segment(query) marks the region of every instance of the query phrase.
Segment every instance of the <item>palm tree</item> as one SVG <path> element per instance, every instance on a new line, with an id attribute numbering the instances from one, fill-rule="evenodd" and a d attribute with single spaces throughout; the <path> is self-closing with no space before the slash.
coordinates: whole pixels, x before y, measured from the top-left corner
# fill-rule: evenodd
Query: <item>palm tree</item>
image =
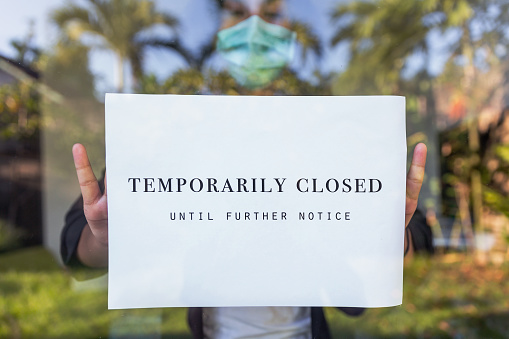
<path id="1" fill-rule="evenodd" d="M 450 61 L 463 59 L 465 84 L 471 84 L 475 53 L 483 49 L 489 55 L 495 55 L 495 49 L 509 46 L 506 30 L 509 25 L 509 0 L 377 0 L 375 1 L 355 1 L 337 6 L 331 17 L 339 27 L 331 42 L 334 46 L 348 41 L 351 55 L 351 62 L 344 75 L 354 82 L 347 83 L 358 85 L 360 90 L 365 84 L 360 84 L 359 77 L 374 83 L 377 91 L 392 92 L 397 91 L 399 81 L 403 78 L 402 73 L 410 57 L 420 53 L 428 63 L 431 51 L 430 32 L 453 33 L 457 38 L 444 38 L 449 42 L 447 49 Z M 427 63 L 421 69 L 427 73 Z M 427 76 L 434 77 L 433 73 Z"/>
<path id="2" fill-rule="evenodd" d="M 297 41 L 301 47 L 301 58 L 303 62 L 305 62 L 309 51 L 313 52 L 319 59 L 322 55 L 322 47 L 320 39 L 314 32 L 310 26 L 302 22 L 298 21 L 292 21 L 290 24 L 290 30 L 296 32 L 297 36 Z"/>
<path id="3" fill-rule="evenodd" d="M 449 58 L 447 64 L 462 67 L 463 71 L 458 83 L 461 91 L 468 100 L 467 107 L 478 106 L 473 85 L 480 77 L 478 56 L 487 55 L 482 61 L 483 67 L 493 67 L 498 64 L 497 49 L 505 50 L 509 49 L 509 42 L 506 32 L 508 28 L 509 0 L 378 0 L 374 1 L 355 1 L 345 5 L 339 5 L 333 14 L 333 19 L 340 26 L 332 41 L 333 46 L 348 41 L 351 58 L 350 64 L 346 71 L 337 78 L 335 85 L 335 92 L 345 94 L 401 93 L 404 82 L 403 72 L 411 57 L 420 54 L 426 62 L 414 78 L 420 77 L 425 79 L 427 84 L 426 89 L 417 89 L 418 93 L 413 94 L 425 96 L 427 109 L 432 123 L 435 101 L 431 81 L 436 75 L 429 73 L 427 65 L 431 56 L 430 36 L 431 32 L 451 33 L 455 35 L 456 39 L 446 38 Z M 479 170 L 479 137 L 475 112 L 471 110 L 468 115 L 469 145 L 471 156 L 467 161 L 471 169 L 469 173 L 475 226 L 480 227 L 482 194 Z M 468 191 L 462 190 L 467 192 L 463 200 L 468 200 Z"/>
<path id="4" fill-rule="evenodd" d="M 173 16 L 158 12 L 153 2 L 149 0 L 87 0 L 83 6 L 72 3 L 61 9 L 56 10 L 52 16 L 53 21 L 71 37 L 77 39 L 81 38 L 86 33 L 100 38 L 99 47 L 112 50 L 115 54 L 117 59 L 118 75 L 117 89 L 120 93 L 124 88 L 124 66 L 127 60 L 131 67 L 133 76 L 133 83 L 137 83 L 143 73 L 143 56 L 146 48 L 154 45 L 153 41 L 142 38 L 140 34 L 157 25 L 161 25 L 174 29 L 177 25 L 177 21 Z"/>
<path id="5" fill-rule="evenodd" d="M 15 39 L 11 40 L 10 44 L 16 52 L 15 60 L 21 64 L 31 67 L 36 67 L 37 62 L 41 54 L 41 50 L 34 45 L 34 21 L 30 21 L 29 26 L 29 31 L 25 38 L 21 40 Z"/>
<path id="6" fill-rule="evenodd" d="M 343 5 L 339 5 L 333 13 L 333 20 L 339 24 L 339 28 L 332 40 L 332 46 L 348 41 L 351 55 L 351 62 L 343 77 L 347 78 L 352 90 L 362 90 L 367 82 L 372 84 L 367 91 L 375 91 L 392 92 L 397 91 L 398 83 L 406 58 L 417 52 L 427 52 L 427 46 L 426 37 L 431 29 L 423 23 L 423 17 L 433 11 L 434 7 L 427 9 L 425 1 L 394 0 L 396 1 L 356 1 Z"/>

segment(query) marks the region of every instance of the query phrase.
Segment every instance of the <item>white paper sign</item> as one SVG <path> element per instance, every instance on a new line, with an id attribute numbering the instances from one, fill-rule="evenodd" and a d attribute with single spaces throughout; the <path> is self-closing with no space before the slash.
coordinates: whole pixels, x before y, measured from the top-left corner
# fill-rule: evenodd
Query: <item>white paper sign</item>
<path id="1" fill-rule="evenodd" d="M 246 97 L 107 94 L 106 99 L 106 135 L 109 229 L 109 309 L 130 308 L 200 306 L 343 306 L 378 307 L 398 305 L 402 300 L 406 148 L 405 127 L 405 101 L 403 97 Z"/>

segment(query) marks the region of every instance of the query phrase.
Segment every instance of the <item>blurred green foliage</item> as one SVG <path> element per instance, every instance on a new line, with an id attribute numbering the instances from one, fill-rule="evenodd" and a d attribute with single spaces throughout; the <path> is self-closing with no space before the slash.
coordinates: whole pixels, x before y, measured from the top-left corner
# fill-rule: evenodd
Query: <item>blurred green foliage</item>
<path id="1" fill-rule="evenodd" d="M 508 181 L 506 164 L 508 153 L 497 134 L 503 133 L 503 123 L 482 131 L 479 121 L 482 111 L 499 98 L 497 105 L 502 107 L 507 103 L 500 103 L 500 90 L 507 98 L 507 75 L 501 78 L 499 74 L 508 74 L 509 65 L 506 61 L 509 42 L 506 32 L 509 27 L 509 0 L 445 0 L 378 0 L 374 1 L 354 1 L 338 4 L 332 16 L 337 28 L 331 45 L 346 45 L 350 53 L 349 65 L 333 82 L 333 94 L 342 95 L 397 94 L 406 96 L 408 125 L 409 146 L 421 141 L 427 142 L 429 164 L 423 192 L 425 197 L 427 191 L 442 200 L 442 207 L 434 206 L 434 210 L 454 219 L 461 211 L 463 226 L 468 227 L 470 216 L 475 227 L 482 228 L 483 205 L 507 215 L 506 201 L 503 197 L 509 192 L 503 183 Z M 438 72 L 431 67 L 439 39 L 441 44 L 441 52 L 447 58 L 443 69 Z M 441 159 L 437 165 L 433 164 L 434 159 Z M 442 129 L 439 137 L 435 131 Z M 433 168 L 440 168 L 434 174 Z"/>
<path id="2" fill-rule="evenodd" d="M 201 72 L 194 69 L 184 69 L 176 72 L 162 83 L 158 82 L 155 75 L 150 75 L 143 78 L 139 90 L 140 93 L 165 94 L 183 94 L 188 95 L 195 94 L 248 95 L 254 94 L 251 91 L 237 84 L 227 71 L 216 71 L 210 70 L 206 72 Z M 327 80 L 320 81 L 318 85 L 305 80 L 299 79 L 295 73 L 285 68 L 277 79 L 271 85 L 256 94 L 285 95 L 330 95 L 330 88 L 327 84 Z"/>
<path id="3" fill-rule="evenodd" d="M 35 87 L 35 83 L 31 82 L 19 82 L 12 85 L 6 85 L 0 86 L 0 140 L 15 140 L 27 142 L 37 140 L 40 122 L 40 106 L 39 102 L 40 96 Z"/>

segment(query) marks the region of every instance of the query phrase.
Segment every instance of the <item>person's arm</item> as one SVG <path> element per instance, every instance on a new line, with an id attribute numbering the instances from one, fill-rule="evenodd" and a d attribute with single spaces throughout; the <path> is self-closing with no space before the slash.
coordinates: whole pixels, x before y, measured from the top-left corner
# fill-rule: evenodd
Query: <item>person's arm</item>
<path id="1" fill-rule="evenodd" d="M 104 183 L 104 192 L 101 192 L 98 182 L 92 170 L 85 148 L 80 144 L 73 145 L 73 156 L 78 179 L 83 199 L 83 209 L 87 224 L 83 227 L 77 247 L 77 258 L 83 264 L 90 267 L 105 268 L 108 264 L 108 227 L 107 204 L 107 192 L 106 177 Z"/>
<path id="2" fill-rule="evenodd" d="M 412 162 L 407 175 L 406 184 L 406 195 L 405 218 L 405 241 L 404 246 L 406 254 L 413 252 L 412 234 L 407 228 L 415 212 L 417 207 L 419 194 L 421 189 L 424 178 L 424 174 L 427 152 L 427 148 L 423 143 L 419 143 L 415 148 L 413 153 Z"/>
<path id="3" fill-rule="evenodd" d="M 409 250 L 407 254 L 411 257 L 413 253 L 418 254 L 434 254 L 433 237 L 431 228 L 427 220 L 426 216 L 421 209 L 417 208 L 417 209 L 412 218 L 406 229 L 411 245 Z"/>
<path id="4" fill-rule="evenodd" d="M 62 260 L 65 265 L 70 268 L 79 268 L 84 266 L 78 258 L 77 255 L 77 249 L 80 237 L 84 227 L 87 223 L 86 219 L 83 212 L 83 201 L 81 195 L 71 206 L 67 212 L 65 218 L 65 223 L 61 233 L 60 244 L 60 251 Z"/>
<path id="5" fill-rule="evenodd" d="M 85 266 L 97 268 L 106 268 L 108 265 L 108 244 L 99 242 L 93 233 L 89 225 L 86 224 L 81 234 L 80 240 L 78 244 L 77 252 L 77 256 L 81 263 L 83 263 Z"/>

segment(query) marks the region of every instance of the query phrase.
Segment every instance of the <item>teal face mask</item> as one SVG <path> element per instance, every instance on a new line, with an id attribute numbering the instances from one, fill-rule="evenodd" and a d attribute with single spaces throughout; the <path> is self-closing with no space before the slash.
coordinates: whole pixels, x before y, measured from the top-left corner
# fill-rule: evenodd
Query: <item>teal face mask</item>
<path id="1" fill-rule="evenodd" d="M 293 56 L 294 52 L 296 37 L 296 33 L 289 30 L 283 27 L 265 22 L 258 16 L 254 15 L 234 26 L 220 31 L 217 35 L 217 51 L 228 61 L 230 73 L 239 84 L 243 86 L 251 89 L 264 87 L 270 84 L 279 74 L 284 67 L 289 63 Z"/>

